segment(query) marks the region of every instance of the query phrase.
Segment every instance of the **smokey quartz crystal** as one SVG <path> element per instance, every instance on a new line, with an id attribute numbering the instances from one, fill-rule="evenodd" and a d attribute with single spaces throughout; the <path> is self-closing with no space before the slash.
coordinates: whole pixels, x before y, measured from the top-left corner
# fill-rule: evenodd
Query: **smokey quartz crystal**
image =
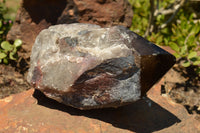
<path id="1" fill-rule="evenodd" d="M 126 28 L 121 26 L 116 26 L 108 28 L 102 28 L 97 25 L 76 23 L 74 24 L 65 24 L 52 26 L 40 32 L 35 41 L 35 43 L 32 49 L 31 59 L 31 63 L 27 78 L 29 83 L 30 83 L 37 89 L 44 93 L 46 96 L 64 104 L 81 109 L 89 109 L 111 107 L 117 107 L 131 103 L 132 103 L 140 99 L 152 86 L 155 83 L 171 68 L 175 62 L 175 57 L 152 43 Z"/>

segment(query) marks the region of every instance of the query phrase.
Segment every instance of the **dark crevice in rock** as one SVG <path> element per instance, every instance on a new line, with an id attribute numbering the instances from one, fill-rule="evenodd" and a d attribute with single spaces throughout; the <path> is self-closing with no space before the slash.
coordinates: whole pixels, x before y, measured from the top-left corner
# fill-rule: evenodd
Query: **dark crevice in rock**
<path id="1" fill-rule="evenodd" d="M 58 0 L 43 0 L 39 2 L 36 0 L 35 1 L 31 0 L 24 0 L 23 2 L 23 6 L 25 9 L 29 14 L 32 19 L 32 21 L 36 23 L 37 24 L 39 24 L 43 19 L 46 20 L 47 23 L 51 23 L 53 25 L 57 23 L 57 19 L 62 13 L 65 8 L 66 4 L 67 6 L 67 1 L 65 0 L 59 0 L 59 2 L 56 1 Z M 51 15 L 54 14 L 54 16 Z"/>
<path id="2" fill-rule="evenodd" d="M 132 56 L 128 56 L 130 57 L 123 57 L 119 58 L 109 59 L 105 61 L 91 70 L 89 70 L 85 72 L 76 80 L 75 84 L 77 83 L 81 83 L 93 78 L 94 78 L 102 74 L 104 74 L 111 75 L 109 76 L 115 78 L 119 80 L 124 80 L 132 76 L 133 76 L 134 73 L 138 71 L 139 68 L 136 67 L 134 63 L 134 57 Z"/>

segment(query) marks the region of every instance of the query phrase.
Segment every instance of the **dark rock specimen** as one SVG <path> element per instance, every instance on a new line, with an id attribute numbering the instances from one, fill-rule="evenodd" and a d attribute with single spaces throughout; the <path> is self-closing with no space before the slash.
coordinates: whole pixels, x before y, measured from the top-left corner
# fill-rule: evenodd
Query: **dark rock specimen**
<path id="1" fill-rule="evenodd" d="M 165 73 L 175 62 L 175 57 L 136 34 L 122 26 L 116 26 L 109 28 L 101 28 L 100 26 L 89 24 L 70 24 L 68 25 L 64 24 L 49 27 L 49 29 L 43 30 L 37 37 L 32 50 L 31 59 L 31 66 L 28 75 L 28 81 L 37 89 L 41 90 L 46 96 L 68 105 L 81 109 L 87 109 L 109 107 L 116 107 L 136 101 L 147 92 L 154 83 L 162 77 Z"/>
<path id="2" fill-rule="evenodd" d="M 19 54 L 25 58 L 29 58 L 30 54 L 26 54 L 31 52 L 32 45 L 33 45 L 36 37 L 40 31 L 47 28 L 52 25 L 59 24 L 66 24 L 78 22 L 81 23 L 86 23 L 97 24 L 103 27 L 107 27 L 115 25 L 122 25 L 126 27 L 130 27 L 132 22 L 133 12 L 130 5 L 127 0 L 41 0 L 22 0 L 20 9 L 18 11 L 15 22 L 8 34 L 7 39 L 12 41 L 19 37 L 23 42 L 22 49 Z"/>

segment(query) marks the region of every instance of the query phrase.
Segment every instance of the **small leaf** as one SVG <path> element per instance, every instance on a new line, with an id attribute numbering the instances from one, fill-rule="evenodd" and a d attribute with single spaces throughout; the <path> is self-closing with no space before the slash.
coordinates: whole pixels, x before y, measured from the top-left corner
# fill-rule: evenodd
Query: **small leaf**
<path id="1" fill-rule="evenodd" d="M 6 57 L 7 55 L 4 53 L 0 53 L 0 59 L 2 59 Z"/>
<path id="2" fill-rule="evenodd" d="M 186 62 L 182 63 L 182 66 L 185 67 L 189 67 L 190 66 L 190 62 L 188 61 L 184 61 Z"/>
<path id="3" fill-rule="evenodd" d="M 0 64 L 2 61 L 2 59 L 0 59 Z"/>
<path id="4" fill-rule="evenodd" d="M 189 46 L 193 45 L 193 44 L 195 40 L 195 36 L 189 36 L 188 39 L 187 43 L 189 44 L 187 45 L 191 45 Z"/>
<path id="5" fill-rule="evenodd" d="M 21 46 L 22 45 L 22 41 L 20 39 L 16 39 L 14 42 L 14 46 L 17 48 Z"/>
<path id="6" fill-rule="evenodd" d="M 2 26 L 2 20 L 0 20 L 0 29 Z"/>
<path id="7" fill-rule="evenodd" d="M 169 45 L 171 48 L 177 52 L 181 51 L 180 50 L 180 49 L 176 43 L 172 42 L 170 42 Z"/>
<path id="8" fill-rule="evenodd" d="M 187 51 L 187 46 L 186 45 L 180 48 L 180 53 L 181 55 L 185 55 Z"/>
<path id="9" fill-rule="evenodd" d="M 14 60 L 16 60 L 15 56 L 14 58 L 15 53 L 10 53 L 9 55 L 9 59 Z"/>
<path id="10" fill-rule="evenodd" d="M 8 41 L 3 41 L 1 44 L 1 47 L 5 50 L 10 51 L 14 48 L 13 47 Z"/>
<path id="11" fill-rule="evenodd" d="M 200 60 L 196 60 L 198 61 L 194 61 L 193 64 L 194 65 L 200 65 Z"/>
<path id="12" fill-rule="evenodd" d="M 177 26 L 174 24 L 172 24 L 172 33 L 175 35 L 177 35 L 177 30 L 176 32 Z"/>
<path id="13" fill-rule="evenodd" d="M 3 61 L 4 64 L 8 64 L 8 59 L 4 58 Z"/>
<path id="14" fill-rule="evenodd" d="M 157 17 L 157 21 L 161 21 L 162 17 L 162 15 L 158 15 Z"/>
<path id="15" fill-rule="evenodd" d="M 198 34 L 199 30 L 200 32 L 200 27 L 197 23 L 197 25 L 193 25 L 195 26 L 191 27 L 191 29 L 190 33 L 197 34 Z"/>
<path id="16" fill-rule="evenodd" d="M 190 58 L 190 61 L 194 62 L 198 60 L 198 58 L 196 57 L 192 57 L 194 58 Z"/>
<path id="17" fill-rule="evenodd" d="M 157 44 L 159 45 L 163 40 L 163 36 L 161 35 L 159 36 L 158 37 L 156 41 Z"/>
<path id="18" fill-rule="evenodd" d="M 164 43 L 166 44 L 163 44 L 167 46 L 169 41 L 168 40 L 167 38 L 164 38 Z"/>
<path id="19" fill-rule="evenodd" d="M 191 20 L 192 21 L 195 15 L 195 13 L 193 13 L 189 16 L 189 20 Z"/>
<path id="20" fill-rule="evenodd" d="M 11 53 L 16 54 L 17 52 L 17 48 L 15 46 L 12 51 L 11 52 Z"/>
<path id="21" fill-rule="evenodd" d="M 174 55 L 176 58 L 180 58 L 181 57 L 178 53 L 174 53 Z"/>
<path id="22" fill-rule="evenodd" d="M 0 34 L 3 34 L 4 32 L 5 31 L 0 31 Z"/>
<path id="23" fill-rule="evenodd" d="M 188 60 L 189 59 L 193 58 L 197 56 L 197 52 L 193 51 L 194 52 L 190 52 L 188 56 Z"/>
<path id="24" fill-rule="evenodd" d="M 168 32 L 168 28 L 165 28 L 161 30 L 161 33 L 166 34 L 168 34 L 169 30 Z"/>
<path id="25" fill-rule="evenodd" d="M 199 23 L 196 27 L 195 25 L 196 29 L 195 27 L 195 34 L 198 34 L 200 32 L 200 28 Z"/>
<path id="26" fill-rule="evenodd" d="M 176 34 L 176 32 L 175 28 L 172 28 L 172 33 L 175 34 Z"/>

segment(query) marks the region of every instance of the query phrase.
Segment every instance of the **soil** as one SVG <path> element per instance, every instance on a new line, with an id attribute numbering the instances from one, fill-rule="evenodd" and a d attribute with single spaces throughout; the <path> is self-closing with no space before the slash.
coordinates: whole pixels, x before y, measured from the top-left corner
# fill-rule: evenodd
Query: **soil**
<path id="1" fill-rule="evenodd" d="M 0 99 L 8 96 L 12 94 L 19 93 L 26 90 L 30 89 L 31 87 L 26 80 L 26 78 L 25 74 L 20 73 L 16 68 L 17 67 L 14 67 L 10 65 L 8 65 L 0 64 Z"/>
<path id="2" fill-rule="evenodd" d="M 193 114 L 199 114 L 200 116 L 200 79 L 198 75 L 196 75 L 196 74 L 193 67 L 184 68 L 182 67 L 178 64 L 176 64 L 164 77 L 164 82 L 161 86 L 161 93 L 164 94 L 168 95 L 174 102 L 181 104 L 187 109 L 188 113 Z"/>

